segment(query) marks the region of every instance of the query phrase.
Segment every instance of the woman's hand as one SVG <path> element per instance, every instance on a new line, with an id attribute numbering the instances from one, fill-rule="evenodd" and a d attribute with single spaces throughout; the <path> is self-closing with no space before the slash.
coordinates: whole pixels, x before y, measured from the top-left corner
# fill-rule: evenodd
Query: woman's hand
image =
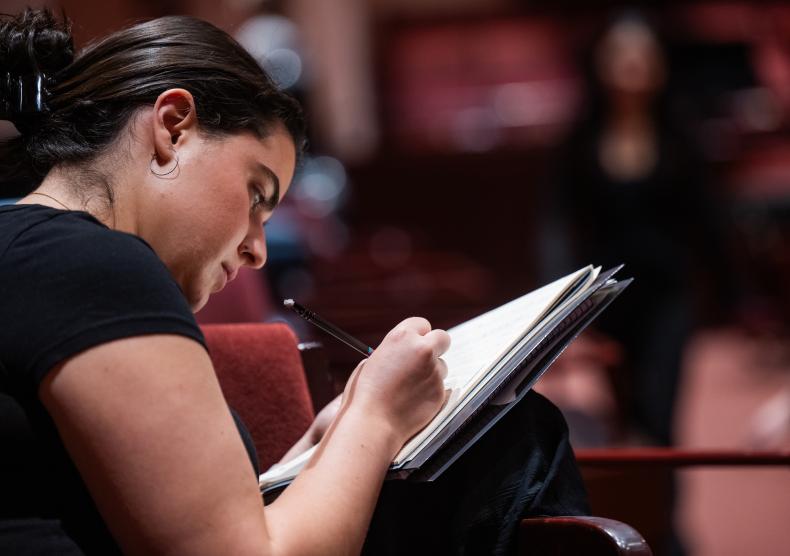
<path id="1" fill-rule="evenodd" d="M 443 381 L 447 371 L 445 363 L 439 357 L 449 348 L 450 338 L 444 330 L 431 330 L 430 324 L 425 319 L 414 317 L 405 320 L 388 333 L 380 345 L 369 358 L 362 361 L 352 374 L 342 395 L 337 397 L 321 410 L 306 433 L 285 455 L 279 463 L 287 462 L 320 442 L 331 426 L 339 412 L 350 403 L 359 404 L 372 421 L 381 422 L 394 433 L 398 449 L 439 411 L 445 398 Z"/>
<path id="2" fill-rule="evenodd" d="M 403 321 L 390 331 L 373 354 L 358 367 L 352 375 L 343 394 L 344 406 L 358 404 L 372 420 L 378 420 L 388 426 L 394 434 L 399 447 L 429 422 L 441 408 L 445 398 L 443 380 L 447 372 L 446 364 L 440 358 L 450 345 L 450 336 L 443 330 L 432 330 L 429 322 L 423 318 L 413 317 Z"/>
<path id="3" fill-rule="evenodd" d="M 332 553 L 359 553 L 365 538 L 365 530 L 374 509 L 381 484 L 394 457 L 406 441 L 429 422 L 440 408 L 445 398 L 443 382 L 447 367 L 439 357 L 449 348 L 450 336 L 442 330 L 432 330 L 426 319 L 410 318 L 402 322 L 389 333 L 370 357 L 362 362 L 353 373 L 344 391 L 337 414 L 331 422 L 313 456 L 294 481 L 267 510 L 267 527 L 287 532 L 293 528 L 293 518 L 313 524 L 315 532 L 300 531 L 293 539 L 300 542 L 289 545 L 292 553 L 307 553 L 303 547 L 328 546 L 324 538 L 335 534 L 345 542 L 345 547 Z M 329 523 L 334 527 L 329 531 L 323 523 Z M 322 433 L 322 422 L 315 426 Z"/>

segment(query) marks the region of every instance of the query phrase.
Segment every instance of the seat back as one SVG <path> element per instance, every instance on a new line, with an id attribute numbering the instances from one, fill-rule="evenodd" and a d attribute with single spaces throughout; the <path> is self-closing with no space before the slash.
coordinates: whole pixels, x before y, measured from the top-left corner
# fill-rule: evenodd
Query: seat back
<path id="1" fill-rule="evenodd" d="M 280 459 L 308 428 L 314 417 L 314 412 L 295 335 L 286 324 L 243 323 L 206 325 L 202 327 L 213 363 L 221 386 L 228 403 L 242 417 L 255 443 L 261 469 L 265 470 Z"/>

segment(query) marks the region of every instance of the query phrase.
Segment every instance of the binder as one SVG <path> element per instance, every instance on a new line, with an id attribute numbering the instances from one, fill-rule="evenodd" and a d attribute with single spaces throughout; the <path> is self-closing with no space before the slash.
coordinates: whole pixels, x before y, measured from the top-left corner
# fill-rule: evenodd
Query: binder
<path id="1" fill-rule="evenodd" d="M 389 480 L 433 481 L 439 477 L 505 415 L 524 399 L 525 395 L 571 342 L 631 283 L 632 279 L 617 281 L 614 277 L 623 265 L 605 271 L 589 266 L 448 330 L 449 334 L 469 339 L 469 332 L 481 331 L 501 325 L 512 337 L 488 339 L 486 347 L 496 355 L 476 373 L 459 375 L 466 380 L 457 399 L 451 400 L 425 428 L 406 444 L 390 467 L 387 476 Z M 274 496 L 295 477 L 312 455 L 309 451 L 293 461 L 275 466 L 260 477 L 261 490 L 267 498 Z M 521 331 L 507 320 L 521 318 L 526 312 L 530 313 L 522 318 L 531 323 Z M 451 362 L 453 354 L 448 351 L 448 380 L 456 379 Z M 460 346 L 455 349 L 474 349 L 474 334 L 471 335 L 471 346 Z"/>

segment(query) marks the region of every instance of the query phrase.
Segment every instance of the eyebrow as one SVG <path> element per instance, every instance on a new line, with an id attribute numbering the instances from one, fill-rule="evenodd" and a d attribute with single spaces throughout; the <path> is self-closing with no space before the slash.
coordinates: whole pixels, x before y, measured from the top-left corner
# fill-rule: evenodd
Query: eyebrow
<path id="1" fill-rule="evenodd" d="M 277 176 L 269 167 L 262 163 L 258 163 L 259 170 L 265 174 L 272 182 L 274 189 L 273 195 L 264 201 L 265 205 L 272 211 L 278 204 L 280 200 L 280 184 L 279 179 Z"/>

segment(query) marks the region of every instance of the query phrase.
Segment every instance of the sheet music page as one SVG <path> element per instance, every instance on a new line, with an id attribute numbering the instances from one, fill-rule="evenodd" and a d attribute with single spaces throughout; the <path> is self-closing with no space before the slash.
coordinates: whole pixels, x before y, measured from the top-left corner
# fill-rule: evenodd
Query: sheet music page
<path id="1" fill-rule="evenodd" d="M 448 330 L 451 337 L 451 346 L 443 357 L 448 367 L 448 374 L 444 382 L 450 393 L 444 406 L 430 423 L 404 446 L 395 458 L 394 463 L 399 463 L 409 456 L 413 451 L 437 433 L 444 421 L 453 415 L 459 404 L 486 376 L 492 368 L 542 320 L 557 301 L 586 274 L 593 269 L 589 266 Z M 294 477 L 308 461 L 315 449 L 311 449 L 288 463 L 275 465 L 258 478 L 261 486 L 278 481 L 285 477 Z"/>
<path id="2" fill-rule="evenodd" d="M 447 417 L 451 415 L 458 404 L 487 374 L 506 353 L 515 345 L 540 321 L 559 298 L 586 273 L 590 272 L 591 267 L 585 267 L 576 272 L 450 329 L 451 345 L 443 357 L 448 367 L 448 374 L 444 382 L 450 393 L 444 406 L 433 420 L 404 446 L 395 458 L 396 464 L 410 455 L 412 451 L 434 434 Z"/>
<path id="3" fill-rule="evenodd" d="M 280 480 L 285 477 L 295 477 L 308 462 L 317 448 L 314 446 L 287 462 L 275 464 L 259 476 L 259 486 L 263 488 Z"/>

